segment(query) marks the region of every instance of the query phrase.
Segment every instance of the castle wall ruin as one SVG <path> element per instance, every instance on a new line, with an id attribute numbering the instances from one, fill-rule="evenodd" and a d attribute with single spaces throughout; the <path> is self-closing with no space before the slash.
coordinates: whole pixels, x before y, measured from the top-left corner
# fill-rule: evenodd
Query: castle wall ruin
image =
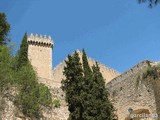
<path id="1" fill-rule="evenodd" d="M 142 62 L 136 65 L 132 68 L 119 76 L 115 78 L 108 83 L 107 82 L 106 86 L 109 92 L 110 96 L 109 96 L 113 104 L 116 109 L 116 113 L 118 117 L 118 120 L 130 120 L 129 113 L 128 109 L 129 110 L 131 107 L 133 110 L 133 114 L 140 114 L 144 113 L 149 114 L 156 114 L 160 111 L 157 108 L 158 104 L 157 100 L 157 96 L 159 98 L 155 93 L 155 87 L 149 81 L 144 84 L 138 77 L 139 73 L 143 72 L 143 70 L 147 68 L 152 63 L 148 61 L 142 61 Z M 155 120 L 154 118 L 150 118 L 151 120 Z M 156 87 L 157 89 L 159 88 L 157 87 Z"/>

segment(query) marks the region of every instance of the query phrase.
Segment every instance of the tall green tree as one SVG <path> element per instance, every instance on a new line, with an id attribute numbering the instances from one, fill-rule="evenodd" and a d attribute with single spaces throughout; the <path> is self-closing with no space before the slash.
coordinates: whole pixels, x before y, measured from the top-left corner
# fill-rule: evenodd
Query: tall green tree
<path id="1" fill-rule="evenodd" d="M 7 21 L 5 13 L 0 12 L 0 45 L 4 45 L 9 41 L 8 34 L 10 30 L 10 25 Z"/>
<path id="2" fill-rule="evenodd" d="M 27 33 L 25 33 L 21 44 L 20 47 L 20 51 L 19 49 L 18 56 L 17 67 L 18 69 L 25 65 L 28 61 L 28 48 L 27 37 Z"/>
<path id="3" fill-rule="evenodd" d="M 62 90 L 65 91 L 66 95 L 66 100 L 68 104 L 68 110 L 70 111 L 69 118 L 67 119 L 72 120 L 83 120 L 82 116 L 83 114 L 83 107 L 81 101 L 81 96 L 83 84 L 83 74 L 82 65 L 81 65 L 79 56 L 76 50 L 73 56 L 68 55 L 68 60 L 64 61 L 66 62 L 66 67 L 64 67 L 64 74 L 66 77 L 66 79 L 62 80 Z"/>
<path id="4" fill-rule="evenodd" d="M 82 99 L 84 102 L 83 101 L 83 105 L 85 109 L 85 110 L 83 114 L 83 118 L 86 120 L 112 120 L 114 116 L 113 113 L 113 107 L 108 98 L 108 94 L 106 89 L 105 86 L 105 81 L 100 71 L 100 69 L 97 62 L 96 63 L 92 68 L 92 71 L 89 65 L 86 53 L 84 49 L 82 51 L 83 55 L 82 56 L 83 65 L 84 75 L 84 80 L 85 84 L 83 86 L 83 90 Z"/>
<path id="5" fill-rule="evenodd" d="M 68 119 L 71 120 L 112 120 L 114 115 L 113 114 L 113 107 L 108 98 L 108 94 L 105 85 L 104 79 L 101 73 L 97 63 L 91 69 L 88 63 L 87 56 L 85 50 L 83 49 L 82 61 L 83 65 L 81 65 L 80 60 L 80 59 L 77 52 L 75 52 L 75 54 L 71 56 L 69 54 L 68 58 L 69 59 L 64 62 L 66 62 L 66 66 L 64 69 L 64 74 L 66 77 L 66 79 L 62 80 L 62 90 L 65 91 L 66 95 L 66 100 L 68 104 L 70 114 Z"/>
<path id="6" fill-rule="evenodd" d="M 92 102 L 91 100 L 93 95 L 92 94 L 91 90 L 93 83 L 92 85 L 93 79 L 93 73 L 89 65 L 86 53 L 84 49 L 82 51 L 82 61 L 83 65 L 84 77 L 83 92 L 81 96 L 82 100 L 83 106 L 85 110 L 83 113 L 83 116 L 84 120 L 89 120 L 91 118 L 93 118 L 89 116 L 90 111 L 92 103 Z"/>
<path id="7" fill-rule="evenodd" d="M 89 65 L 86 53 L 84 49 L 82 51 L 82 59 L 83 65 L 84 75 L 87 77 L 91 77 L 92 73 L 91 69 Z"/>
<path id="8" fill-rule="evenodd" d="M 97 64 L 92 67 L 93 71 L 93 79 L 92 86 L 91 90 L 92 98 L 90 102 L 92 103 L 90 107 L 91 109 L 89 111 L 89 116 L 92 116 L 89 118 L 93 118 L 89 120 L 113 120 L 114 116 L 114 109 L 108 98 L 108 93 L 105 87 L 105 81 L 103 77 L 97 62 L 95 63 Z"/>

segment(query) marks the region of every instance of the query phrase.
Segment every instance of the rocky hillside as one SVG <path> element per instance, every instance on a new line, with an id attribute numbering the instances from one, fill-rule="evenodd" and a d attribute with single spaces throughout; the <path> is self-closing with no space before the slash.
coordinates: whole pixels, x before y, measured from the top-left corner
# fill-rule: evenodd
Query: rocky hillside
<path id="1" fill-rule="evenodd" d="M 34 118 L 29 118 L 22 114 L 18 108 L 14 105 L 14 101 L 16 97 L 16 93 L 18 92 L 16 89 L 16 87 L 12 87 L 7 90 L 2 94 L 1 92 L 0 99 L 0 120 L 37 120 Z M 41 111 L 42 111 L 43 115 L 40 119 L 41 120 L 67 120 L 69 114 L 68 109 L 65 102 L 64 97 L 64 95 L 61 89 L 54 88 L 50 88 L 50 91 L 52 95 L 53 101 L 53 107 L 47 108 L 43 107 Z"/>

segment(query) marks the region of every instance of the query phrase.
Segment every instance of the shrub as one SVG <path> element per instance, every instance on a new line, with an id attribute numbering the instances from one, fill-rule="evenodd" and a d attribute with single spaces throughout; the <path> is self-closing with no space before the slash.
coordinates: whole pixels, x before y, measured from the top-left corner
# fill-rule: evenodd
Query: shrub
<path id="1" fill-rule="evenodd" d="M 51 105 L 52 101 L 51 96 L 51 94 L 48 88 L 49 87 L 47 87 L 43 84 L 39 84 L 38 88 L 39 90 L 38 89 L 39 93 L 39 103 L 44 106 L 46 106 L 46 107 Z"/>
<path id="2" fill-rule="evenodd" d="M 29 62 L 28 64 L 22 67 L 18 72 L 17 82 L 19 85 L 20 92 L 15 102 L 25 115 L 32 117 L 33 116 L 37 118 L 41 115 L 40 110 L 41 106 L 43 106 L 48 107 L 52 102 L 51 94 L 49 90 L 45 85 L 41 84 L 39 84 L 35 73 Z"/>
<path id="3" fill-rule="evenodd" d="M 154 79 L 158 78 L 158 74 L 157 69 L 156 67 L 148 67 L 144 73 L 143 72 L 142 78 L 144 79 L 150 76 L 151 77 L 155 78 Z"/>
<path id="4" fill-rule="evenodd" d="M 11 63 L 10 51 L 8 47 L 4 46 L 0 46 L 0 90 L 2 91 L 7 85 L 11 79 L 11 73 L 10 64 L 11 66 L 10 61 Z"/>
<path id="5" fill-rule="evenodd" d="M 56 99 L 52 101 L 52 104 L 55 106 L 53 107 L 59 108 L 61 106 L 60 102 L 61 101 Z"/>

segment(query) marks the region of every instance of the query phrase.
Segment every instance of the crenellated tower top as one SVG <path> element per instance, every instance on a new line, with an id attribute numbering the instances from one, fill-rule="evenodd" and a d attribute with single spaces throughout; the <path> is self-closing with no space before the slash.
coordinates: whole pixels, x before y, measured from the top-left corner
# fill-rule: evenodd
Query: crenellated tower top
<path id="1" fill-rule="evenodd" d="M 29 44 L 37 45 L 42 46 L 51 47 L 51 49 L 54 45 L 54 43 L 52 39 L 51 40 L 51 36 L 45 36 L 47 35 L 41 36 L 43 35 L 38 36 L 38 34 L 33 35 L 33 33 L 31 33 L 30 36 L 29 35 L 27 40 Z"/>
<path id="2" fill-rule="evenodd" d="M 51 80 L 52 78 L 52 49 L 54 45 L 54 43 L 50 36 L 45 36 L 47 35 L 41 36 L 43 35 L 38 36 L 38 34 L 33 35 L 31 32 L 30 36 L 27 37 L 28 47 L 28 58 L 30 61 L 39 78 L 43 78 Z"/>

